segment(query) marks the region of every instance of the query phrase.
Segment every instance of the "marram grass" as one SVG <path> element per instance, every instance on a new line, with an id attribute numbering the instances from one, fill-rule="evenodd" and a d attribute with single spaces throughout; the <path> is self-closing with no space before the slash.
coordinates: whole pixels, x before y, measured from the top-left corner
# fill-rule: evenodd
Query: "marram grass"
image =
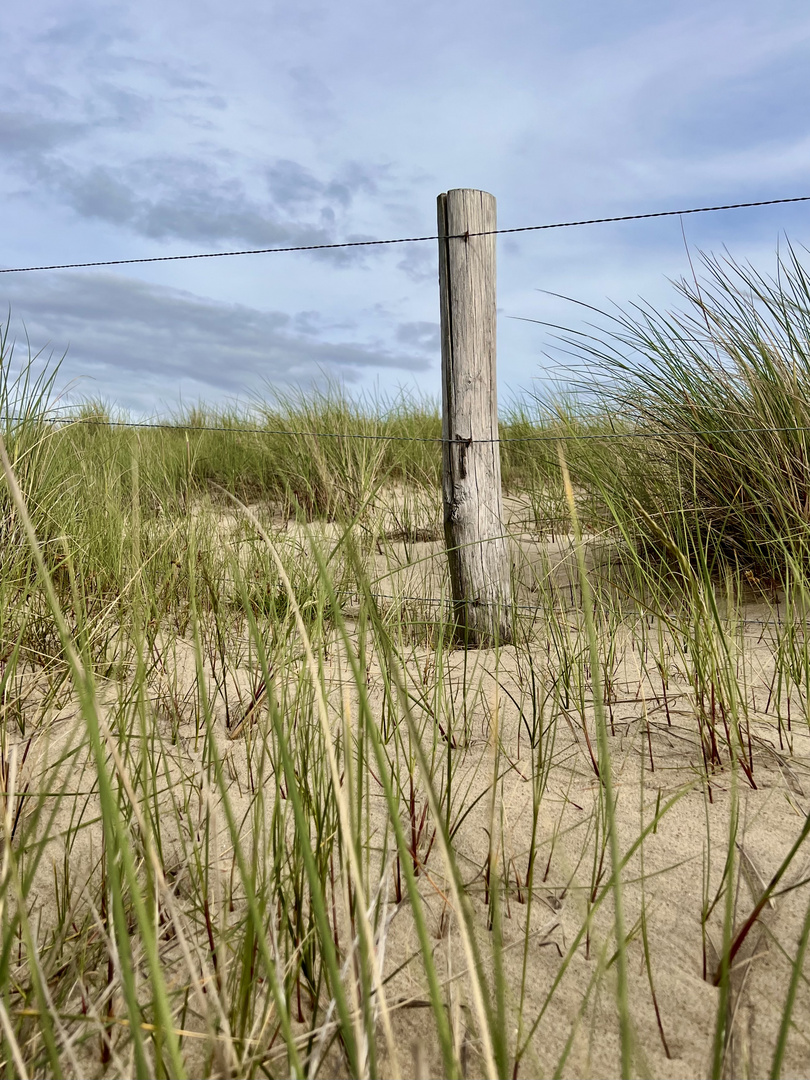
<path id="1" fill-rule="evenodd" d="M 694 451 L 698 420 L 656 368 L 621 367 L 610 391 L 626 404 L 621 433 L 666 421 L 673 461 L 653 442 L 628 443 L 615 474 L 633 482 L 626 492 L 612 479 L 607 423 L 598 408 L 511 409 L 501 433 L 522 440 L 502 447 L 517 617 L 516 645 L 468 652 L 453 646 L 441 536 L 438 445 L 439 418 L 430 402 L 354 402 L 337 390 L 257 402 L 245 414 L 197 407 L 161 430 L 117 428 L 103 403 L 87 403 L 65 424 L 51 424 L 56 372 L 28 364 L 14 381 L 6 334 L 0 371 L 3 476 L 0 563 L 0 1064 L 7 1076 L 508 1076 L 801 1074 L 809 927 L 804 864 L 810 735 L 806 572 L 800 526 L 787 528 L 803 496 L 794 473 L 801 441 L 756 442 L 760 462 L 738 499 L 783 480 L 781 502 L 741 523 L 736 491 Z M 778 401 L 786 360 L 752 323 L 731 345 L 761 380 L 721 372 L 705 351 L 679 358 L 681 385 L 697 379 L 711 421 L 711 378 L 770 420 L 801 417 L 790 387 Z M 800 381 L 798 316 L 785 299 L 794 384 Z M 702 312 L 721 339 L 702 287 Z"/>

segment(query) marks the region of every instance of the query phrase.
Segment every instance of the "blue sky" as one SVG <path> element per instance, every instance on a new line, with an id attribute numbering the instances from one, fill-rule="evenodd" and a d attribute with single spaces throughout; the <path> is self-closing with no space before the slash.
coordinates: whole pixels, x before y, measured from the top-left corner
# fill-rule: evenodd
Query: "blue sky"
<path id="1" fill-rule="evenodd" d="M 454 187 L 484 188 L 496 196 L 501 227 L 810 193 L 810 8 L 796 0 L 648 4 L 633 0 L 450 0 L 397 4 L 366 0 L 273 2 L 193 0 L 118 2 L 33 0 L 4 9 L 0 109 L 0 267 L 434 233 L 436 194 Z M 60 379 L 77 395 L 103 398 L 141 416 L 196 402 L 246 401 L 269 388 L 340 380 L 355 391 L 412 389 L 437 397 L 440 387 L 435 243 L 379 249 L 269 255 L 92 270 L 0 276 L 0 306 L 11 309 L 13 334 L 65 358 Z M 645 299 L 664 307 L 676 301 L 670 280 L 689 272 L 678 218 L 502 237 L 498 242 L 499 372 L 501 400 L 550 377 L 559 359 L 552 332 L 524 318 L 582 327 L 582 309 L 547 295 L 550 290 L 599 307 Z M 810 239 L 810 204 L 686 217 L 683 222 L 690 250 L 728 251 L 768 272 L 781 236 L 800 246 Z"/>

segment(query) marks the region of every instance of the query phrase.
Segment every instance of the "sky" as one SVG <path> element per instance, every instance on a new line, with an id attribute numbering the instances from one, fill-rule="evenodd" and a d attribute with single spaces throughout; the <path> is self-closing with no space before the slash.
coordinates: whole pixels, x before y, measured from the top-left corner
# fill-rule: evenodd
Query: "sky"
<path id="1" fill-rule="evenodd" d="M 496 195 L 499 227 L 509 227 L 810 194 L 810 10 L 802 0 L 685 0 L 663 5 L 633 0 L 411 0 L 409 4 L 362 0 L 232 0 L 227 4 L 205 0 L 33 0 L 3 6 L 0 81 L 0 268 L 434 234 L 437 195 L 454 187 L 479 188 Z M 17 359 L 29 350 L 61 362 L 58 381 L 67 399 L 92 398 L 139 417 L 165 415 L 199 402 L 242 407 L 280 391 L 339 383 L 358 396 L 441 395 L 436 244 L 423 244 L 0 275 L 0 319 L 8 316 Z M 810 203 L 504 236 L 498 239 L 498 368 L 500 401 L 507 402 L 564 376 L 565 355 L 548 323 L 582 330 L 589 311 L 646 300 L 661 308 L 678 302 L 672 282 L 689 273 L 689 255 L 727 252 L 767 274 L 785 237 L 799 247 L 810 242 Z"/>

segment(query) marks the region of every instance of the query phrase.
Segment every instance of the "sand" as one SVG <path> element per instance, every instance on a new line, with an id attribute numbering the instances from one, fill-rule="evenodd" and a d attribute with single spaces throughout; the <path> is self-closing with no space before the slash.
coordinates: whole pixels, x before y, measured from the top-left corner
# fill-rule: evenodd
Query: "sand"
<path id="1" fill-rule="evenodd" d="M 503 885 L 502 936 L 508 1047 L 526 1044 L 517 1076 L 599 1077 L 620 1076 L 614 923 L 602 788 L 594 762 L 597 740 L 587 649 L 571 562 L 571 538 L 515 529 L 512 551 L 522 578 L 522 622 L 531 644 L 492 650 L 435 649 L 435 621 L 447 588 L 446 571 L 433 520 L 402 538 L 392 523 L 387 541 L 366 551 L 381 609 L 406 653 L 412 713 L 431 765 L 430 780 L 439 787 L 451 761 L 453 784 L 447 816 L 487 975 L 492 976 L 487 866 Z M 655 1077 L 702 1077 L 710 1073 L 720 993 L 713 983 L 723 942 L 724 900 L 714 904 L 732 848 L 734 928 L 741 927 L 803 827 L 810 793 L 810 733 L 802 694 L 793 689 L 789 730 L 785 702 L 770 695 L 779 616 L 772 600 L 752 593 L 730 638 L 736 651 L 728 660 L 750 725 L 749 771 L 731 767 L 726 753 L 706 770 L 699 718 L 706 709 L 676 634 L 650 620 L 629 618 L 611 629 L 607 717 L 620 849 L 630 855 L 621 870 L 635 1073 Z M 194 706 L 197 679 L 191 639 L 179 638 L 150 677 L 151 698 L 144 706 L 145 723 L 162 732 L 157 807 L 161 816 L 163 865 L 195 947 L 206 951 L 201 928 L 192 919 L 200 894 L 187 862 L 207 813 L 217 842 L 208 853 L 212 918 L 225 928 L 245 910 L 233 882 L 232 846 L 220 804 L 206 777 Z M 48 845 L 29 898 L 30 913 L 43 941 L 60 920 L 57 883 L 71 866 L 76 921 L 88 907 L 101 851 L 101 827 L 94 820 L 93 768 L 74 699 L 66 692 L 40 729 L 16 739 L 18 761 L 29 738 L 32 744 L 16 778 L 17 787 L 62 783 L 73 794 L 58 806 Z M 772 905 L 766 905 L 735 957 L 727 1015 L 724 1076 L 758 1076 L 767 1074 L 807 904 L 807 888 L 790 888 L 810 875 L 810 848 L 798 852 Z M 384 935 L 386 995 L 403 1075 L 440 1076 L 442 1071 L 411 912 L 398 898 L 395 867 L 382 856 L 390 831 L 379 779 L 369 770 L 367 820 L 371 874 L 387 865 L 381 894 L 388 907 Z M 419 882 L 439 969 L 446 981 L 449 1013 L 467 1076 L 486 1075 L 486 1064 L 453 897 L 431 814 L 426 811 L 417 847 Z M 268 715 L 262 702 L 234 739 L 215 680 L 210 677 L 214 738 L 229 777 L 232 806 L 247 838 L 254 799 L 248 763 Z M 357 704 L 345 651 L 335 644 L 318 652 L 336 739 L 347 702 L 356 718 Z M 810 995 L 805 977 L 798 991 L 782 1076 L 810 1076 Z M 414 822 L 421 824 L 428 781 L 408 754 L 409 738 L 399 715 L 400 783 L 413 794 Z M 366 656 L 371 711 L 382 726 L 390 705 L 380 654 Z M 272 691 L 286 710 L 305 709 L 299 663 L 279 672 Z M 126 1054 L 104 1066 L 92 1047 L 75 1050 L 86 1075 L 115 1075 L 132 1067 Z M 255 670 L 248 658 L 228 675 L 231 701 L 249 698 Z M 549 581 L 555 585 L 555 625 L 566 645 L 541 633 Z M 440 734 L 430 709 L 439 698 L 456 703 L 452 727 Z M 122 682 L 113 678 L 98 690 L 111 724 Z M 65 853 L 65 832 L 81 799 L 86 823 Z M 328 1048 L 321 1075 L 349 1075 L 335 1047 Z M 172 977 L 184 978 L 179 948 L 167 945 L 164 959 Z M 531 922 L 527 927 L 527 876 L 531 856 L 535 867 Z M 357 633 L 359 600 L 345 596 L 350 631 Z M 650 658 L 656 641 L 670 661 L 664 677 Z M 229 1058 L 224 1051 L 205 1066 L 227 1076 Z M 382 1074 L 393 1068 L 378 1024 Z M 209 1059 L 187 1039 L 189 1061 L 203 1066 Z M 350 937 L 339 896 L 334 907 L 346 942 Z M 186 800 L 179 813 L 170 810 L 180 791 Z M 579 660 L 563 673 L 560 656 Z M 513 521 L 527 509 L 514 500 Z M 36 703 L 33 675 L 27 709 Z"/>

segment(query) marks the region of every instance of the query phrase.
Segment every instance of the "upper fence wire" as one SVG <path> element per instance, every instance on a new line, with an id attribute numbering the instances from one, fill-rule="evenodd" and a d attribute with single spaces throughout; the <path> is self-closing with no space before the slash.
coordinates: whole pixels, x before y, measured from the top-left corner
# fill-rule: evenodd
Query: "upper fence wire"
<path id="1" fill-rule="evenodd" d="M 594 218 L 464 233 L 441 237 L 437 234 L 402 238 L 357 240 L 334 243 L 290 246 L 188 254 L 90 261 L 6 268 L 0 269 L 0 273 L 4 274 L 138 264 L 245 256 L 250 255 L 314 251 L 381 246 L 432 241 L 440 239 L 467 239 L 473 236 L 498 235 L 550 230 L 600 224 L 652 219 L 810 201 L 810 195 L 806 195 L 709 206 Z"/>
<path id="2" fill-rule="evenodd" d="M 696 214 L 810 201 L 810 195 L 805 195 L 671 210 L 592 218 L 491 230 L 440 237 L 439 234 L 399 238 L 362 240 L 334 243 L 107 260 L 102 260 L 5 268 L 0 268 L 0 274 L 88 268 L 292 252 L 301 252 L 391 245 L 450 239 L 467 239 L 472 236 L 511 234 Z M 446 439 L 442 437 L 407 436 L 382 433 L 301 431 L 260 427 L 247 427 L 239 424 L 217 425 L 127 421 L 88 417 L 48 417 L 51 423 L 65 425 L 79 424 L 123 428 L 225 433 L 273 436 L 444 444 L 544 443 L 549 442 L 618 439 L 653 439 L 666 437 L 672 433 L 661 431 L 538 434 L 530 436 L 505 436 L 487 439 Z M 736 427 L 708 429 L 698 434 L 704 435 L 807 432 L 810 428 L 799 426 L 764 426 L 744 428 Z M 26 422 L 27 416 L 0 416 L 0 423 Z"/>

